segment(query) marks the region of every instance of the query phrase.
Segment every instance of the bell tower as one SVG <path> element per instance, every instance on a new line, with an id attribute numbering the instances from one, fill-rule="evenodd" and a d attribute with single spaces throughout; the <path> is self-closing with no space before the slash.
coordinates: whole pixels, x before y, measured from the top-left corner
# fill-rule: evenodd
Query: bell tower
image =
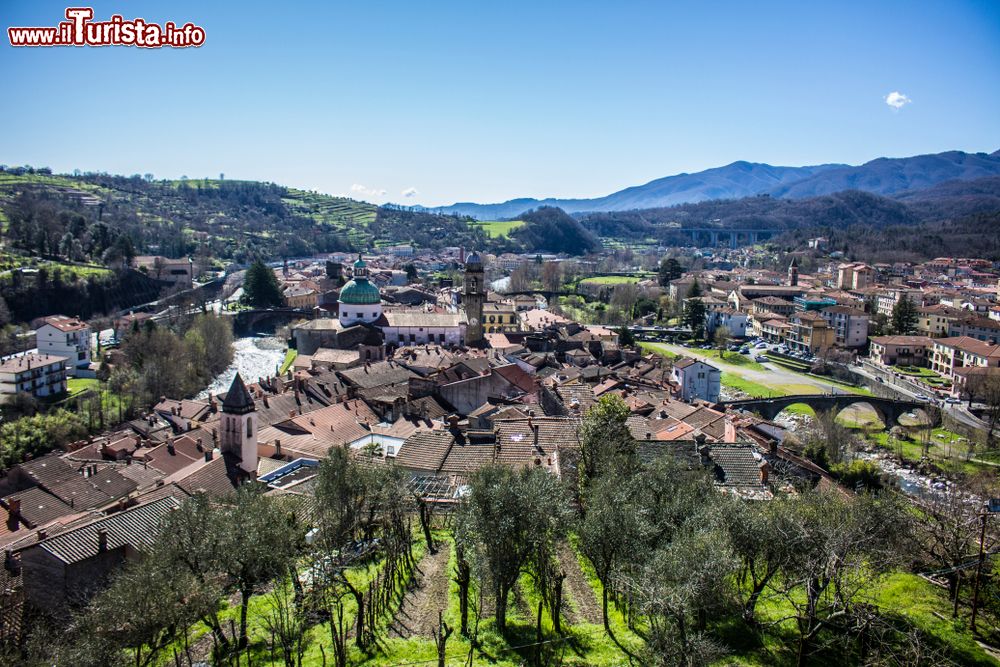
<path id="1" fill-rule="evenodd" d="M 220 426 L 220 448 L 224 454 L 228 452 L 240 459 L 239 467 L 248 474 L 256 475 L 258 460 L 257 440 L 258 420 L 255 410 L 255 404 L 240 375 L 237 373 L 223 402 Z"/>
<path id="2" fill-rule="evenodd" d="M 799 277 L 798 272 L 798 264 L 797 259 L 793 257 L 788 268 L 788 286 L 797 286 Z"/>
<path id="3" fill-rule="evenodd" d="M 486 297 L 485 275 L 482 260 L 478 253 L 472 251 L 466 259 L 462 300 L 468 320 L 466 332 L 466 344 L 470 346 L 479 345 L 483 339 L 483 324 L 482 319 L 483 307 Z"/>

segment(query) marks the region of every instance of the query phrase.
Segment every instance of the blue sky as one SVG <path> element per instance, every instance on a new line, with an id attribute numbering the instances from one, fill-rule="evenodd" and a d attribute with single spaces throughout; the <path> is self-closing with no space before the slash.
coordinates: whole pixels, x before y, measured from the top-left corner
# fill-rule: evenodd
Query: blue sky
<path id="1" fill-rule="evenodd" d="M 197 49 L 77 48 L 13 49 L 3 34 L 0 61 L 0 163 L 133 174 L 257 179 L 379 202 L 441 204 L 459 201 L 493 202 L 519 196 L 597 196 L 667 175 L 718 166 L 740 159 L 775 164 L 860 163 L 879 156 L 902 156 L 954 149 L 992 152 L 1000 147 L 1000 2 L 544 2 L 261 2 L 121 0 L 91 3 L 99 21 L 116 13 L 153 22 L 194 22 L 207 30 L 206 45 Z M 45 0 L 0 0 L 3 27 L 56 25 L 68 5 Z M 910 101 L 897 109 L 885 101 L 895 91 Z"/>

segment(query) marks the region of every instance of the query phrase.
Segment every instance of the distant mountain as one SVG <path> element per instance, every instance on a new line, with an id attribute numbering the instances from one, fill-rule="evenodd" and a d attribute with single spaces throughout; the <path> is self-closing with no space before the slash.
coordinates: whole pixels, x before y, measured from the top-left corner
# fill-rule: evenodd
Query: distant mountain
<path id="1" fill-rule="evenodd" d="M 684 173 L 655 180 L 640 186 L 631 187 L 601 198 L 587 199 L 543 199 L 522 198 L 496 204 L 456 203 L 450 206 L 429 209 L 438 212 L 467 215 L 480 219 L 513 218 L 530 209 L 545 206 L 559 207 L 568 213 L 629 210 L 661 207 L 719 199 L 735 199 L 760 194 L 829 170 L 846 166 L 836 164 L 800 167 L 785 167 L 739 161 L 729 165 L 691 174 Z"/>
<path id="2" fill-rule="evenodd" d="M 943 153 L 902 158 L 880 158 L 856 167 L 843 167 L 823 172 L 771 190 L 773 196 L 792 198 L 796 199 L 821 195 L 852 189 L 887 195 L 891 195 L 909 190 L 925 189 L 946 181 L 957 180 L 964 181 L 1000 175 L 1000 155 L 980 153 L 971 154 L 958 151 L 951 151 Z"/>
<path id="3" fill-rule="evenodd" d="M 545 206 L 558 207 L 569 213 L 602 212 L 657 208 L 722 199 L 735 199 L 763 194 L 790 199 L 800 199 L 849 190 L 858 190 L 883 195 L 930 187 L 946 181 L 959 180 L 964 181 L 1000 175 L 1000 150 L 992 154 L 952 151 L 944 153 L 903 158 L 880 158 L 859 166 L 833 164 L 799 167 L 786 167 L 742 161 L 692 174 L 684 173 L 655 180 L 640 186 L 631 187 L 600 198 L 588 199 L 516 199 L 496 204 L 459 203 L 429 210 L 488 219 L 513 218 L 530 209 Z"/>

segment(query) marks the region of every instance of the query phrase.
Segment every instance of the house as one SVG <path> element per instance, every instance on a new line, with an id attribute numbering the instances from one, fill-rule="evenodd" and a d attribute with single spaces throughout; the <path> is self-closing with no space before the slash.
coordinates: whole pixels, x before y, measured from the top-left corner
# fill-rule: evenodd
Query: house
<path id="1" fill-rule="evenodd" d="M 64 357 L 66 361 L 66 373 L 72 377 L 95 377 L 96 373 L 91 368 L 92 333 L 90 327 L 78 318 L 73 318 L 62 315 L 53 315 L 43 319 L 42 323 L 36 330 L 37 349 L 40 354 Z"/>
<path id="2" fill-rule="evenodd" d="M 20 563 L 25 599 L 31 608 L 53 616 L 63 616 L 75 605 L 79 605 L 104 584 L 112 573 L 125 563 L 137 559 L 153 542 L 164 519 L 180 505 L 172 495 L 158 500 L 123 511 L 48 538 L 41 532 L 39 541 L 20 551 Z"/>
<path id="3" fill-rule="evenodd" d="M 284 290 L 283 294 L 287 307 L 296 308 L 306 310 L 310 310 L 318 305 L 319 301 L 319 292 L 311 287 L 300 285 L 293 285 Z"/>
<path id="4" fill-rule="evenodd" d="M 482 324 L 486 333 L 499 333 L 516 332 L 520 330 L 520 325 L 516 310 L 513 304 L 490 302 L 483 303 Z"/>
<path id="5" fill-rule="evenodd" d="M 721 385 L 721 370 L 704 362 L 690 358 L 683 357 L 674 361 L 671 377 L 672 381 L 677 385 L 680 398 L 685 401 L 702 400 L 713 402 L 718 402 Z"/>
<path id="6" fill-rule="evenodd" d="M 863 347 L 868 341 L 869 315 L 862 310 L 846 306 L 839 305 L 821 309 L 820 314 L 834 331 L 834 338 L 836 345 L 843 347 Z"/>
<path id="7" fill-rule="evenodd" d="M 885 366 L 894 366 L 898 365 L 927 367 L 933 344 L 931 338 L 924 336 L 902 335 L 892 335 L 875 337 L 871 339 L 869 356 L 872 362 Z"/>
<path id="8" fill-rule="evenodd" d="M 931 337 L 943 337 L 948 336 L 952 324 L 968 316 L 968 312 L 958 308 L 939 303 L 917 307 L 917 321 L 916 330 L 919 334 Z"/>
<path id="9" fill-rule="evenodd" d="M 727 307 L 723 307 L 707 312 L 705 321 L 706 331 L 711 335 L 720 327 L 726 327 L 734 338 L 742 338 L 746 337 L 749 320 L 749 314 Z"/>
<path id="10" fill-rule="evenodd" d="M 185 258 L 173 259 L 160 256 L 136 256 L 133 261 L 136 268 L 145 273 L 150 277 L 174 287 L 189 289 L 193 286 L 193 262 L 191 258 Z"/>
<path id="11" fill-rule="evenodd" d="M 61 394 L 67 391 L 66 357 L 44 354 L 27 354 L 22 356 L 12 357 L 0 363 L 0 398 L 6 400 L 7 396 L 21 393 L 40 398 Z"/>

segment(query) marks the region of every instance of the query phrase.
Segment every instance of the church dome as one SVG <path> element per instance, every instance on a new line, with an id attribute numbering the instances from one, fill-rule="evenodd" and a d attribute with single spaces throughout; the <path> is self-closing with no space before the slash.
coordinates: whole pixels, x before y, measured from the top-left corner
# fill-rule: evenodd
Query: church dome
<path id="1" fill-rule="evenodd" d="M 340 303 L 355 305 L 366 305 L 379 304 L 381 300 L 379 289 L 366 278 L 358 277 L 347 282 L 342 289 L 339 298 Z"/>
<path id="2" fill-rule="evenodd" d="M 479 254 L 474 251 L 467 256 L 466 261 L 466 266 L 468 267 L 471 265 L 478 266 L 482 266 L 482 260 Z"/>

